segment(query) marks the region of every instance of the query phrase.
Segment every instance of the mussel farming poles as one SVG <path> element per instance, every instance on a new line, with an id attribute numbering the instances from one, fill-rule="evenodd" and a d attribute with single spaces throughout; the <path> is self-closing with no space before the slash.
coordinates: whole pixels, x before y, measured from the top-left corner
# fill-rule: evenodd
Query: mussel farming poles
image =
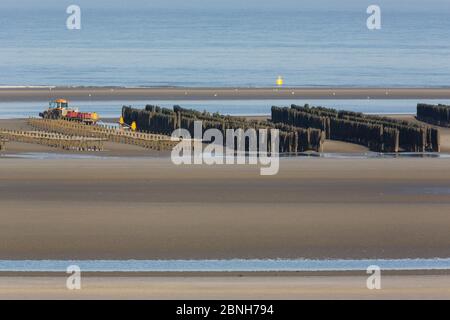
<path id="1" fill-rule="evenodd" d="M 39 131 L 27 131 L 5 130 L 0 131 L 0 136 L 4 137 L 11 141 L 27 143 L 39 144 L 62 149 L 66 150 L 85 151 L 102 151 L 103 147 L 104 139 L 96 138 L 78 137 L 59 134 Z"/>

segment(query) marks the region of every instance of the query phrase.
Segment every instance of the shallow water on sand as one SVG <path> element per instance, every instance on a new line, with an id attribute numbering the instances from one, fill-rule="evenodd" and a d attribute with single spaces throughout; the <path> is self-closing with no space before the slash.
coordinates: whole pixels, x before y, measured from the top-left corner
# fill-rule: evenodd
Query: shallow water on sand
<path id="1" fill-rule="evenodd" d="M 238 115 L 243 116 L 253 115 L 258 116 L 266 116 L 270 115 L 272 106 L 289 106 L 293 104 L 303 105 L 307 103 L 316 106 L 323 106 L 342 110 L 346 110 L 371 114 L 415 114 L 417 103 L 446 104 L 450 105 L 450 100 L 440 100 L 426 99 L 418 100 L 404 99 L 394 100 L 390 99 L 384 100 L 376 100 L 370 99 L 358 100 L 313 100 L 294 99 L 290 100 L 231 100 L 192 101 L 92 101 L 71 101 L 71 105 L 79 107 L 80 111 L 96 111 L 102 119 L 109 118 L 117 118 L 121 115 L 122 105 L 130 105 L 137 108 L 143 108 L 147 104 L 158 105 L 162 107 L 171 108 L 175 105 L 179 105 L 186 108 L 191 108 L 199 111 L 218 112 L 222 114 Z M 48 101 L 38 101 L 36 102 L 0 102 L 0 119 L 7 119 L 37 117 L 48 105 Z"/>
<path id="2" fill-rule="evenodd" d="M 82 271 L 89 272 L 158 272 L 209 271 L 222 272 L 245 271 L 253 272 L 260 271 L 339 271 L 365 270 L 372 265 L 378 266 L 383 270 L 450 270 L 450 258 L 436 258 L 434 259 L 387 259 L 379 260 L 375 259 L 353 260 L 318 260 L 296 259 L 292 260 L 276 259 L 252 259 L 246 260 L 242 259 L 220 260 L 78 260 L 0 260 L 0 272 L 6 272 L 10 271 L 25 272 L 65 271 L 69 265 L 78 265 Z"/>
<path id="3" fill-rule="evenodd" d="M 117 157 L 108 157 L 96 155 L 71 154 L 53 153 L 20 153 L 16 154 L 8 154 L 0 155 L 0 158 L 13 158 L 41 160 L 54 160 L 75 159 L 112 159 Z"/>
<path id="4" fill-rule="evenodd" d="M 311 158 L 344 159 L 379 159 L 402 158 L 435 158 L 448 159 L 450 158 L 450 154 L 446 153 L 396 153 L 398 154 L 390 153 L 382 153 L 369 152 L 365 153 L 308 153 L 286 154 L 280 155 L 281 158 L 286 159 L 307 158 Z M 42 160 L 85 159 L 97 159 L 101 160 L 112 159 L 119 159 L 124 157 L 109 156 L 90 154 L 78 154 L 50 153 L 30 152 L 28 153 L 6 154 L 0 154 L 0 158 L 14 158 L 27 159 Z M 204 157 L 208 157 L 209 155 L 205 153 Z M 143 155 L 140 159 L 145 158 Z M 126 158 L 134 158 L 133 156 Z M 151 158 L 153 157 L 149 156 L 147 157 Z"/>

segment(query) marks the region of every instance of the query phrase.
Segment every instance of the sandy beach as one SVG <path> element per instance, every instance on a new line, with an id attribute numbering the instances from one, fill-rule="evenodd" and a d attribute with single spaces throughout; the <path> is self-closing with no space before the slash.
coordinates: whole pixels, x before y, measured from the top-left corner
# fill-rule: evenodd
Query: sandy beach
<path id="1" fill-rule="evenodd" d="M 348 154 L 349 158 L 282 158 L 278 176 L 259 176 L 259 167 L 245 166 L 174 166 L 168 155 L 128 145 L 107 143 L 103 152 L 86 153 L 97 157 L 81 159 L 22 159 L 16 157 L 25 154 L 76 154 L 38 145 L 10 142 L 0 161 L 0 260 L 87 259 L 255 259 L 297 258 L 320 259 L 398 259 L 450 257 L 450 218 L 447 213 L 450 202 L 450 164 L 447 158 L 351 158 L 352 154 L 368 152 L 365 147 L 336 141 L 325 141 L 324 151 Z M 0 299 L 400 299 L 450 299 L 450 278 L 447 271 L 425 272 L 415 271 L 389 272 L 383 275 L 382 290 L 367 290 L 365 272 L 293 273 L 137 273 L 83 274 L 82 290 L 70 291 L 65 288 L 66 274 L 0 272 Z M 30 130 L 24 119 L 0 120 L 0 128 Z M 450 152 L 450 129 L 441 129 L 442 152 Z M 409 114 L 394 117 L 416 121 Z"/>
<path id="2" fill-rule="evenodd" d="M 274 99 L 389 99 L 450 99 L 450 88 L 323 88 L 291 88 L 287 87 L 279 88 L 222 88 L 186 88 L 180 87 L 144 88 L 96 87 L 51 87 L 47 88 L 0 88 L 0 101 L 48 101 L 55 98 L 64 97 L 69 100 L 84 101 L 108 101 L 123 100 L 130 101 L 143 100 L 147 101 L 158 100 L 251 100 Z"/>
<path id="3" fill-rule="evenodd" d="M 450 173 L 448 159 L 283 159 L 280 164 L 280 173 L 275 176 L 260 177 L 258 167 L 242 166 L 175 166 L 167 158 L 144 158 L 140 159 L 29 160 L 25 159 L 1 159 L 0 188 L 0 259 L 197 259 L 232 258 L 416 258 L 450 257 L 450 218 L 447 212 L 450 201 L 449 188 Z"/>
<path id="4" fill-rule="evenodd" d="M 25 276 L 5 277 L 0 276 L 0 299 L 178 299 L 226 300 L 234 299 L 353 299 L 450 299 L 450 277 L 446 275 L 388 275 L 382 277 L 382 290 L 369 290 L 366 286 L 367 276 L 362 274 L 350 276 L 294 276 L 216 276 L 207 275 L 200 277 L 185 276 L 181 277 L 168 276 L 156 277 L 145 277 L 141 276 L 133 277 L 122 276 L 108 277 L 100 276 L 82 277 L 81 290 L 67 290 L 66 285 L 66 276 L 43 276 L 29 277 Z"/>
<path id="5" fill-rule="evenodd" d="M 450 202 L 450 166 L 447 158 L 357 159 L 287 158 L 281 159 L 279 175 L 260 177 L 258 167 L 242 166 L 174 166 L 166 155 L 120 144 L 110 144 L 101 158 L 50 160 L 0 158 L 0 259 L 96 259 L 206 259 L 261 258 L 358 259 L 368 258 L 389 259 L 450 257 L 450 219 L 447 213 Z M 422 271 L 382 272 L 382 290 L 367 290 L 365 272 L 204 273 L 82 273 L 82 290 L 67 290 L 66 285 L 67 274 L 0 272 L 0 299 L 428 299 L 450 299 L 450 278 L 447 271 Z M 27 144 L 11 143 L 7 149 L 13 154 L 34 152 L 54 154 L 54 149 Z M 326 148 L 344 152 L 356 152 L 360 146 L 327 140 Z M 22 120 L 2 120 L 2 125 L 28 129 Z"/>

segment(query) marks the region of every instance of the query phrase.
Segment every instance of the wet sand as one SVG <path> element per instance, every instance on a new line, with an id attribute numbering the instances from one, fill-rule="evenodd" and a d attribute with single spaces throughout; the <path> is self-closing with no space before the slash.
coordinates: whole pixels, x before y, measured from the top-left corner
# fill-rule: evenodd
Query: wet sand
<path id="1" fill-rule="evenodd" d="M 366 286 L 367 275 L 362 274 L 351 276 L 274 276 L 214 277 L 210 276 L 198 277 L 187 276 L 183 277 L 126 277 L 122 276 L 112 277 L 82 277 L 81 290 L 67 290 L 65 277 L 0 277 L 0 299 L 204 299 L 212 300 L 241 299 L 414 299 L 450 299 L 450 275 L 405 275 L 381 276 L 381 290 L 369 290 Z"/>
<path id="2" fill-rule="evenodd" d="M 70 100 L 85 101 L 104 101 L 127 100 L 131 101 L 142 100 L 244 100 L 279 99 L 397 99 L 450 99 L 450 88 L 287 88 L 186 88 L 180 87 L 168 88 L 128 88 L 106 87 L 88 87 L 66 88 L 0 88 L 0 101 L 47 101 L 54 98 L 64 97 Z"/>
<path id="3" fill-rule="evenodd" d="M 421 258 L 450 257 L 450 217 L 447 212 L 450 205 L 450 161 L 446 159 L 281 159 L 279 175 L 260 177 L 258 168 L 246 166 L 175 166 L 166 158 L 144 159 L 53 160 L 0 159 L 0 259 L 206 259 L 255 258 Z"/>

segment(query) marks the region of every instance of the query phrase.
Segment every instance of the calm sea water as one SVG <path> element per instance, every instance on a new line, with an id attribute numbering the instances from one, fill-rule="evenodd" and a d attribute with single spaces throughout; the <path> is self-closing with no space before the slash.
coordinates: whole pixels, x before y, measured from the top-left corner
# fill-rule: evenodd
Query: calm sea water
<path id="1" fill-rule="evenodd" d="M 108 5 L 95 7 L 82 4 L 82 30 L 69 32 L 65 26 L 67 1 L 54 1 L 55 5 L 40 8 L 36 1 L 33 7 L 13 8 L 0 8 L 0 85 L 70 85 L 163 86 L 273 86 L 278 75 L 282 75 L 288 86 L 450 86 L 450 23 L 448 5 L 444 1 L 431 9 L 428 2 L 423 2 L 424 10 L 409 10 L 407 1 L 392 11 L 387 3 L 382 9 L 382 30 L 370 32 L 366 26 L 366 1 L 354 1 L 355 5 L 341 9 L 337 6 L 343 1 L 332 1 L 318 8 L 314 8 L 315 1 L 304 1 L 285 9 L 282 5 L 259 6 L 257 1 L 243 8 L 223 3 L 219 9 L 211 5 L 179 8 L 168 5 L 162 8 L 140 7 L 136 0 L 133 5 L 115 8 Z"/>
<path id="2" fill-rule="evenodd" d="M 94 111 L 98 112 L 101 118 L 118 118 L 121 113 L 122 105 L 131 105 L 137 108 L 142 108 L 147 104 L 155 104 L 163 107 L 172 108 L 174 104 L 180 105 L 186 108 L 191 108 L 199 111 L 218 112 L 223 114 L 238 115 L 270 115 L 271 111 L 271 106 L 289 106 L 292 104 L 297 104 L 302 105 L 306 103 L 316 106 L 324 106 L 337 109 L 342 109 L 359 112 L 378 114 L 415 114 L 417 103 L 420 102 L 436 104 L 441 103 L 450 105 L 450 100 L 367 100 L 272 100 L 210 101 L 110 101 L 71 101 L 71 105 L 77 107 L 82 111 Z M 48 101 L 32 102 L 0 102 L 0 119 L 37 117 L 41 111 L 48 107 Z"/>

